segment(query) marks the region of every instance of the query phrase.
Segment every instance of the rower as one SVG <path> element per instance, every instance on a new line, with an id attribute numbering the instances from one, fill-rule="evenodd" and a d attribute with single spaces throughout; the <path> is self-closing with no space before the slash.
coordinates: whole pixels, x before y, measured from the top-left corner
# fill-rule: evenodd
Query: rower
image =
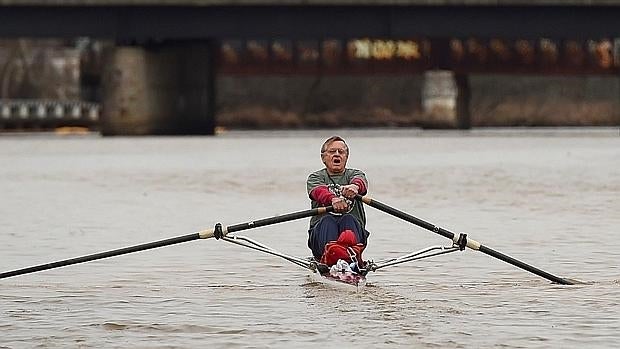
<path id="1" fill-rule="evenodd" d="M 363 204 L 355 199 L 356 195 L 366 195 L 368 186 L 368 182 L 363 171 L 346 167 L 350 151 L 344 139 L 338 136 L 332 136 L 322 144 L 320 153 L 322 161 L 325 167 L 310 174 L 307 180 L 307 189 L 312 208 L 333 206 L 334 212 L 310 218 L 308 246 L 311 250 L 315 260 L 330 266 L 335 264 L 340 258 L 350 263 L 355 261 L 362 263 L 362 251 L 366 246 L 369 233 L 365 230 L 366 218 Z"/>

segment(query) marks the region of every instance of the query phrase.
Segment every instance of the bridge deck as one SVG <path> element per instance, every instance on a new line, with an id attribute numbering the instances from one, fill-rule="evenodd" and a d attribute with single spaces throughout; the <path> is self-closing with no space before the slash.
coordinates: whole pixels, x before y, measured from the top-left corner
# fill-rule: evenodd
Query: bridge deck
<path id="1" fill-rule="evenodd" d="M 620 17 L 620 6 L 469 6 L 450 5 L 442 6 L 288 6 L 284 5 L 256 6 L 220 6 L 214 7 L 142 5 L 130 7 L 124 6 L 51 6 L 5 6 L 0 13 L 0 37 L 55 37 L 72 38 L 82 36 L 113 39 L 122 42 L 144 43 L 149 41 L 221 38 L 253 38 L 262 37 L 319 38 L 331 37 L 340 38 L 360 37 L 383 38 L 387 37 L 398 38 L 415 36 L 436 37 L 498 37 L 518 39 L 523 38 L 585 38 L 620 37 L 620 27 L 617 22 Z"/>

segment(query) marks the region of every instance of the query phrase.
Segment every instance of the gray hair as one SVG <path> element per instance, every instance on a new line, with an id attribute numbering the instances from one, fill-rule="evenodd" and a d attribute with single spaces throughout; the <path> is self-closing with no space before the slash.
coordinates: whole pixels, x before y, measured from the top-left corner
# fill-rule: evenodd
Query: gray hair
<path id="1" fill-rule="evenodd" d="M 323 143 L 323 144 L 321 147 L 321 154 L 325 153 L 328 145 L 336 141 L 341 141 L 344 143 L 346 150 L 348 156 L 349 154 L 349 148 L 347 144 L 343 138 L 337 135 L 335 135 L 330 137 Z"/>

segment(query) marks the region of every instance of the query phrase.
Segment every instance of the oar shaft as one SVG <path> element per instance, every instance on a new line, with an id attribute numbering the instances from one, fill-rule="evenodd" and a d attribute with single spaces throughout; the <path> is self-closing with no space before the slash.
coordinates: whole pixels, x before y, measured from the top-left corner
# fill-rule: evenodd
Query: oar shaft
<path id="1" fill-rule="evenodd" d="M 141 251 L 180 243 L 200 239 L 207 239 L 215 236 L 215 229 L 208 229 L 202 231 L 186 235 L 118 249 L 59 261 L 6 272 L 0 273 L 0 279 L 66 266 L 111 257 Z M 234 232 L 300 219 L 322 214 L 333 211 L 333 207 L 329 206 L 295 212 L 234 225 L 221 229 L 224 235 Z"/>
<path id="2" fill-rule="evenodd" d="M 249 222 L 232 225 L 227 227 L 226 230 L 229 233 L 260 227 L 279 223 L 284 222 L 290 221 L 322 214 L 333 211 L 332 205 L 327 207 L 322 207 L 295 212 L 272 217 Z"/>
<path id="3" fill-rule="evenodd" d="M 571 285 L 576 284 L 569 280 L 554 275 L 537 268 L 493 249 L 484 245 L 480 245 L 479 251 L 513 265 L 530 272 L 547 279 L 558 284 Z"/>
<path id="4" fill-rule="evenodd" d="M 131 253 L 181 243 L 201 238 L 198 233 L 193 233 L 191 234 L 147 243 L 98 253 L 54 262 L 1 273 L 0 274 L 0 279 L 30 273 L 56 268 L 106 258 Z"/>
<path id="5" fill-rule="evenodd" d="M 571 285 L 575 283 L 567 279 L 559 277 L 549 273 L 490 248 L 483 245 L 475 240 L 467 238 L 467 247 L 479 251 L 513 265 L 559 284 Z M 455 234 L 452 232 L 425 221 L 385 204 L 368 197 L 364 197 L 358 196 L 357 199 L 370 206 L 421 227 L 450 239 L 455 242 Z"/>
<path id="6" fill-rule="evenodd" d="M 375 208 L 411 223 L 443 236 L 453 241 L 455 234 L 449 231 L 439 227 L 433 224 L 420 219 L 402 211 L 396 209 L 383 203 L 366 196 L 362 197 L 360 196 L 357 198 L 370 206 Z"/>

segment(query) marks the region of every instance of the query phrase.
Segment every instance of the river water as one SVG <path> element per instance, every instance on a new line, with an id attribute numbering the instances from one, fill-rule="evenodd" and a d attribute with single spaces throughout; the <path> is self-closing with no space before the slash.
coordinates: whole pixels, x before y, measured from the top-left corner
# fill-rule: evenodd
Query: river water
<path id="1" fill-rule="evenodd" d="M 0 348 L 255 348 L 378 347 L 458 348 L 491 347 L 520 348 L 611 348 L 620 342 L 620 135 L 618 129 L 482 130 L 467 132 L 424 132 L 417 130 L 339 130 L 351 147 L 349 166 L 364 169 L 369 179 L 371 197 L 449 230 L 468 233 L 468 237 L 555 275 L 586 281 L 585 285 L 561 286 L 476 251 L 468 250 L 383 269 L 369 275 L 369 284 L 358 292 L 310 282 L 306 271 L 282 259 L 211 238 L 0 280 Z M 98 136 L 0 135 L 0 272 L 182 235 L 213 227 L 216 222 L 230 225 L 309 208 L 304 185 L 308 173 L 321 167 L 319 145 L 335 131 L 231 132 L 214 137 L 102 138 Z M 447 239 L 367 206 L 368 228 L 372 234 L 365 256 L 377 260 L 396 256 L 432 245 L 449 244 Z M 297 221 L 248 230 L 243 234 L 284 252 L 306 257 L 307 218 Z"/>

